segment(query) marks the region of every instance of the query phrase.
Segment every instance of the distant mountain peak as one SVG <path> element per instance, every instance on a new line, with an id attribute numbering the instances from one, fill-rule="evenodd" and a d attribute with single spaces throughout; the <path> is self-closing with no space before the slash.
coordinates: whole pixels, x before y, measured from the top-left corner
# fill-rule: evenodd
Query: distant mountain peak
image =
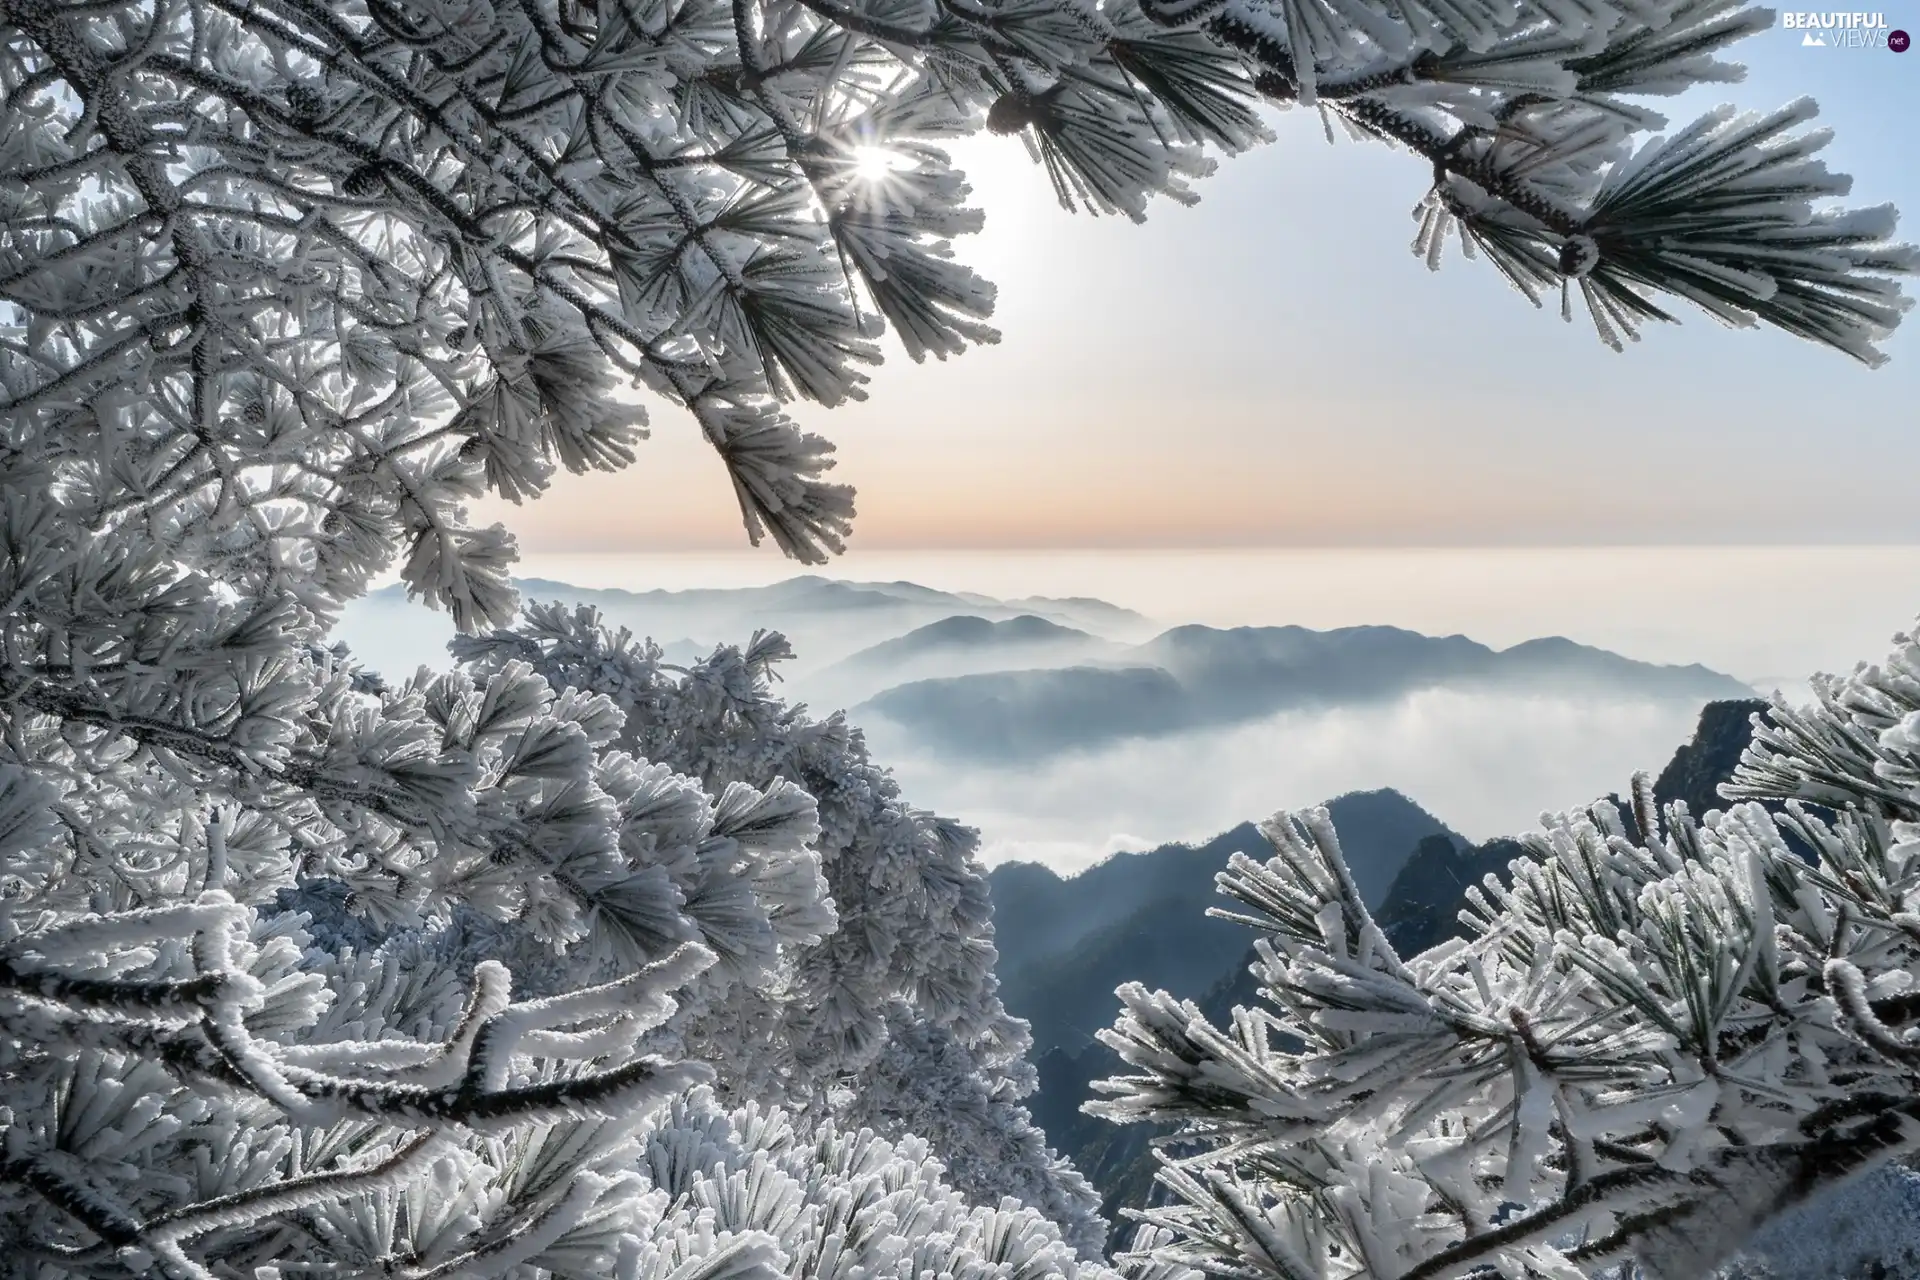
<path id="1" fill-rule="evenodd" d="M 1088 658 L 1103 654 L 1110 646 L 1094 634 L 1027 613 L 996 620 L 964 612 L 946 617 L 853 653 L 822 672 L 822 680 L 862 683 L 869 689 L 887 687 L 908 688 L 912 685 L 895 683 L 934 671 L 952 672 L 988 667 L 1017 667 Z"/>
<path id="2" fill-rule="evenodd" d="M 993 620 L 970 614 L 958 614 L 923 626 L 885 643 L 897 646 L 917 639 L 970 641 L 992 637 L 1011 637 L 1023 640 L 1038 638 L 1063 638 L 1092 639 L 1088 633 L 1032 614 L 1021 614 L 1007 619 Z"/>

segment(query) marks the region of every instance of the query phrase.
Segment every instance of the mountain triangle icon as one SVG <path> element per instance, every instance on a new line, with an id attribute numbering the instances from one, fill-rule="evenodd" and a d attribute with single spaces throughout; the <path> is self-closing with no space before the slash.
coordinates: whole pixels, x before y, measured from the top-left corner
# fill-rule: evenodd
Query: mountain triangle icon
<path id="1" fill-rule="evenodd" d="M 1803 34 L 1802 47 L 1812 46 L 1825 47 L 1826 43 L 1824 37 L 1810 31 Z"/>

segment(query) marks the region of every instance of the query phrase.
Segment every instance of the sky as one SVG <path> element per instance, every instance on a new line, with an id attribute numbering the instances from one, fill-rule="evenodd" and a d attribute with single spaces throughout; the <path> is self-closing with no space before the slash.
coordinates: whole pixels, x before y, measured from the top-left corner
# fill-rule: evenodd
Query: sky
<path id="1" fill-rule="evenodd" d="M 1016 140 L 982 136 L 956 149 L 988 220 L 958 251 L 999 285 L 1001 344 L 918 367 L 894 349 L 860 405 L 798 408 L 801 423 L 838 443 L 838 478 L 857 485 L 860 511 L 845 571 L 858 574 L 861 551 L 1142 547 L 1903 543 L 1920 540 L 1920 504 L 1879 496 L 1888 479 L 1914 475 L 1920 454 L 1920 318 L 1885 346 L 1893 361 L 1877 371 L 1773 331 L 1728 331 L 1697 312 L 1617 354 L 1599 344 L 1586 321 L 1534 310 L 1486 265 L 1452 258 L 1435 274 L 1409 252 L 1423 166 L 1378 144 L 1327 144 L 1315 115 L 1279 113 L 1277 142 L 1221 164 L 1192 209 L 1158 201 L 1145 225 L 1063 212 Z M 1672 104 L 1676 122 L 1723 98 L 1757 110 L 1811 94 L 1836 134 L 1827 162 L 1856 178 L 1851 204 L 1893 203 L 1910 211 L 1904 234 L 1920 239 L 1920 52 L 1802 48 L 1799 33 L 1774 28 L 1735 49 L 1751 70 L 1745 85 L 1711 87 Z M 561 477 L 546 499 L 517 510 L 491 499 L 482 515 L 506 521 L 528 553 L 657 553 L 742 547 L 737 511 L 721 467 L 680 410 L 654 405 L 652 434 L 635 466 L 615 476 Z M 1920 32 L 1920 0 L 1897 0 L 1888 22 Z"/>

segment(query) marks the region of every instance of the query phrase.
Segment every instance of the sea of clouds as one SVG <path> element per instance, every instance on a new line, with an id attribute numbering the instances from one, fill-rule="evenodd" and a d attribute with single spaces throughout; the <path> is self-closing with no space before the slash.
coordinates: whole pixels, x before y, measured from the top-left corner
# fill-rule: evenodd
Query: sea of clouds
<path id="1" fill-rule="evenodd" d="M 1692 702 L 1524 696 L 1435 689 L 1377 705 L 1284 713 L 1250 725 L 1144 740 L 1008 768 L 965 764 L 918 750 L 912 738 L 877 725 L 868 730 L 877 758 L 892 766 L 911 802 L 936 809 L 982 830 L 984 861 L 1033 860 L 1071 874 L 1116 851 L 1148 849 L 1172 840 L 1200 840 L 1281 809 L 1311 806 L 1346 792 L 1390 787 L 1403 792 L 1463 836 L 1477 841 L 1531 829 L 1543 811 L 1577 807 L 1611 792 L 1624 792 L 1638 768 L 1657 773 L 1695 728 L 1699 707 Z"/>

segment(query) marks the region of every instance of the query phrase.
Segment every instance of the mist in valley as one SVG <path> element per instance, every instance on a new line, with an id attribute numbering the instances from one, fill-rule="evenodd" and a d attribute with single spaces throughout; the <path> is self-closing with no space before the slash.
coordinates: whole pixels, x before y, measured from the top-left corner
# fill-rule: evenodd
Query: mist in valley
<path id="1" fill-rule="evenodd" d="M 1282 627 L 1227 629 L 1185 626 L 1082 596 L 1000 598 L 904 583 L 850 583 L 806 576 L 749 588 L 635 592 L 526 580 L 523 597 L 596 606 L 610 625 L 658 642 L 669 665 L 689 666 L 722 642 L 743 643 L 758 629 L 787 633 L 797 654 L 778 666 L 779 694 L 821 713 L 845 709 L 914 802 L 981 829 L 983 861 L 1035 860 L 1068 874 L 1117 851 L 1206 838 L 1237 824 L 1353 791 L 1391 787 L 1414 799 L 1463 836 L 1479 840 L 1529 829 L 1543 809 L 1564 809 L 1625 788 L 1634 769 L 1658 769 L 1689 735 L 1704 701 L 1753 696 L 1750 686 L 1707 667 L 1656 664 L 1568 642 L 1537 640 L 1496 649 L 1469 639 L 1378 626 L 1318 631 Z M 445 663 L 450 624 L 388 588 L 352 605 L 334 634 L 364 663 L 390 677 Z"/>
<path id="2" fill-rule="evenodd" d="M 1688 700 L 1504 694 L 1432 689 L 1376 705 L 1279 714 L 1242 727 L 1139 741 L 1008 769 L 974 763 L 962 768 L 880 724 L 867 729 L 878 757 L 891 762 L 909 797 L 982 829 L 984 862 L 1037 861 L 1067 875 L 1120 850 L 1146 850 L 1170 841 L 1203 839 L 1279 809 L 1309 806 L 1351 791 L 1390 787 L 1412 798 L 1460 834 L 1477 841 L 1531 829 L 1542 810 L 1573 808 L 1611 792 L 1625 793 L 1634 770 L 1658 771 L 1693 731 L 1701 704 Z"/>

